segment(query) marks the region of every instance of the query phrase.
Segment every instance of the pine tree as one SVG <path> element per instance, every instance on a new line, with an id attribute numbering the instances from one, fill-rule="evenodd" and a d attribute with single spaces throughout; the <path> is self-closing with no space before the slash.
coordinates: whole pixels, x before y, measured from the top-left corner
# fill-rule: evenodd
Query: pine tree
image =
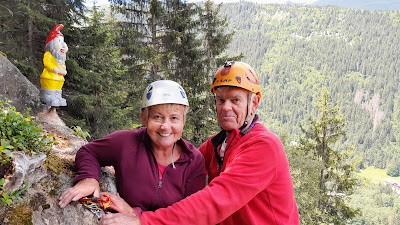
<path id="1" fill-rule="evenodd" d="M 309 222 L 317 224 L 345 224 L 346 221 L 356 216 L 360 212 L 348 206 L 346 200 L 352 193 L 357 183 L 357 179 L 353 175 L 355 168 L 355 162 L 347 162 L 350 153 L 352 148 L 342 152 L 340 152 L 332 148 L 334 144 L 346 135 L 345 128 L 345 123 L 343 117 L 339 112 L 339 106 L 331 107 L 328 90 L 324 90 L 322 95 L 316 104 L 319 114 L 317 120 L 309 119 L 310 125 L 308 129 L 301 127 L 305 137 L 302 139 L 298 147 L 308 158 L 308 164 L 299 170 L 304 171 L 310 164 L 316 166 L 318 173 L 311 173 L 311 178 L 303 181 L 303 185 L 310 186 L 309 181 L 317 180 L 319 183 L 311 182 L 312 185 L 318 184 L 310 187 L 313 191 L 312 195 L 315 194 L 314 201 L 317 207 L 313 210 L 309 209 Z"/>
<path id="2" fill-rule="evenodd" d="M 322 162 L 315 159 L 314 152 L 309 150 L 315 147 L 311 145 L 311 143 L 302 141 L 298 144 L 294 142 L 289 144 L 288 134 L 286 138 L 281 136 L 280 137 L 284 145 L 287 156 L 290 163 L 291 173 L 293 181 L 294 191 L 301 221 L 301 224 L 306 224 L 310 225 L 317 224 L 314 216 L 320 214 L 317 207 L 320 195 L 319 186 L 319 168 L 323 168 Z"/>
<path id="3" fill-rule="evenodd" d="M 202 61 L 202 71 L 204 75 L 201 76 L 202 80 L 197 80 L 192 85 L 198 87 L 194 91 L 197 102 L 193 100 L 192 112 L 197 116 L 188 123 L 192 123 L 194 128 L 192 131 L 194 135 L 193 142 L 200 144 L 206 140 L 210 133 L 216 133 L 219 129 L 215 114 L 215 108 L 213 96 L 210 92 L 210 85 L 212 82 L 213 77 L 219 66 L 223 65 L 224 62 L 228 60 L 236 60 L 242 57 L 241 55 L 232 57 L 224 54 L 227 47 L 233 37 L 233 33 L 226 32 L 227 23 L 226 22 L 226 18 L 221 18 L 220 12 L 221 4 L 215 6 L 212 1 L 208 0 L 203 4 L 197 6 L 199 17 L 198 33 L 200 34 L 201 47 L 203 51 Z"/>
<path id="4" fill-rule="evenodd" d="M 133 1 L 121 0 L 113 0 L 111 7 L 113 13 L 119 17 L 118 24 L 119 29 L 118 39 L 116 40 L 116 44 L 120 49 L 120 54 L 122 58 L 122 62 L 127 71 L 129 79 L 141 79 L 145 76 L 150 82 L 161 78 L 160 77 L 161 68 L 160 70 L 158 61 L 164 57 L 160 56 L 160 41 L 163 27 L 160 21 L 162 18 L 162 14 L 159 1 L 155 0 L 137 0 Z"/>
<path id="5" fill-rule="evenodd" d="M 166 69 L 165 74 L 168 78 L 176 81 L 182 85 L 188 95 L 190 107 L 185 127 L 184 137 L 189 140 L 196 146 L 198 146 L 205 141 L 205 137 L 209 136 L 205 130 L 204 123 L 207 119 L 202 111 L 203 107 L 207 108 L 204 96 L 208 80 L 204 69 L 206 66 L 204 59 L 205 53 L 201 45 L 201 40 L 198 38 L 199 34 L 199 9 L 194 4 L 177 1 L 169 1 L 166 8 L 167 12 L 165 23 L 167 30 L 163 39 L 163 46 L 168 55 L 165 59 L 165 65 L 168 65 Z"/>
<path id="6" fill-rule="evenodd" d="M 138 90 L 134 87 L 140 87 L 141 80 L 127 79 L 126 74 L 121 61 L 119 48 L 115 44 L 118 32 L 115 19 L 111 18 L 107 20 L 103 11 L 99 11 L 97 7 L 93 7 L 90 11 L 90 16 L 86 27 L 82 28 L 81 36 L 74 37 L 79 44 L 73 44 L 70 57 L 67 63 L 70 73 L 69 79 L 65 86 L 74 91 L 70 106 L 68 109 L 70 113 L 78 118 L 82 118 L 89 129 L 92 138 L 94 139 L 102 137 L 116 130 L 130 128 L 133 123 L 139 123 L 139 118 L 140 107 L 137 100 L 132 100 L 130 93 L 141 93 L 142 89 Z M 71 125 L 75 125 L 79 121 L 70 121 Z"/>

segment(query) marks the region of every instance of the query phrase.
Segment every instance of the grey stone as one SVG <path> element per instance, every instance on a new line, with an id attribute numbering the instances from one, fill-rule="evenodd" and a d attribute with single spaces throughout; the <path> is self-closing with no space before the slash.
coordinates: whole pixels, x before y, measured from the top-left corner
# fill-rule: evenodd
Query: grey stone
<path id="1" fill-rule="evenodd" d="M 0 54 L 0 100 L 11 100 L 14 107 L 20 112 L 25 113 L 28 108 L 31 108 L 30 115 L 35 115 L 39 112 L 46 110 L 48 108 L 43 104 L 41 103 L 39 95 L 39 90 L 19 71 L 17 67 L 10 62 L 7 58 Z M 38 74 L 38 79 L 40 79 L 40 74 Z"/>
<path id="2" fill-rule="evenodd" d="M 42 178 L 39 173 L 39 177 L 33 176 L 32 175 L 37 168 L 41 167 L 46 159 L 46 155 L 42 153 L 34 153 L 31 157 L 24 152 L 19 151 L 15 151 L 10 153 L 16 158 L 13 159 L 14 167 L 14 173 L 7 179 L 3 187 L 6 193 L 10 193 L 19 189 L 20 189 L 24 182 L 24 180 L 28 180 L 29 183 L 34 183 Z"/>

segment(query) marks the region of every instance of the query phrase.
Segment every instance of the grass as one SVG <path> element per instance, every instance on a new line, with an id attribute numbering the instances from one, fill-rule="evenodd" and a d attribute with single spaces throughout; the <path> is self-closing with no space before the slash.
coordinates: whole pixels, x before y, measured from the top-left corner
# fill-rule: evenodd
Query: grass
<path id="1" fill-rule="evenodd" d="M 400 177 L 391 177 L 386 174 L 386 170 L 369 167 L 365 168 L 367 169 L 363 169 L 358 173 L 357 174 L 361 177 L 373 182 L 384 182 L 384 179 L 389 178 L 393 179 L 399 182 L 400 182 Z"/>

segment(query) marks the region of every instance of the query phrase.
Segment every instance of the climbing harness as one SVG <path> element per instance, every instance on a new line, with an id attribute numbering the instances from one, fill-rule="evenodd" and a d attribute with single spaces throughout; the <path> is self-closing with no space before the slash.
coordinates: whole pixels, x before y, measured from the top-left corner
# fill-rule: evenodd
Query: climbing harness
<path id="1" fill-rule="evenodd" d="M 80 199 L 80 201 L 83 205 L 84 207 L 88 209 L 93 213 L 95 214 L 99 221 L 101 219 L 102 215 L 101 211 L 102 212 L 107 212 L 107 207 L 108 209 L 111 205 L 111 199 L 109 195 L 107 194 L 103 194 L 99 197 L 84 197 Z M 102 203 L 102 205 L 99 204 Z"/>

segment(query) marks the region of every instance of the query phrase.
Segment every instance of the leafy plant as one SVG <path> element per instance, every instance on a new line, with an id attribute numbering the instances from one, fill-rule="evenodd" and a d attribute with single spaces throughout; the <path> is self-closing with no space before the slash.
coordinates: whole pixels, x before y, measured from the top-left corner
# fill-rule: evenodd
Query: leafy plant
<path id="1" fill-rule="evenodd" d="M 1 194 L 0 198 L 1 202 L 1 205 L 5 206 L 9 206 L 15 201 L 22 201 L 22 199 L 20 196 L 22 192 L 28 189 L 28 185 L 30 183 L 26 180 L 25 179 L 23 186 L 22 184 L 21 188 L 16 191 L 14 191 L 9 194 L 6 193 L 2 190 L 4 190 L 3 186 L 5 182 L 4 178 L 3 178 L 1 179 L 0 180 L 0 186 Z"/>
<path id="2" fill-rule="evenodd" d="M 14 148 L 10 143 L 8 140 L 5 140 L 1 139 L 0 142 L 0 150 L 1 156 L 0 161 L 1 165 L 3 165 L 7 163 L 9 160 L 15 156 L 11 155 L 11 149 L 15 149 Z"/>
<path id="3" fill-rule="evenodd" d="M 49 134 L 42 134 L 43 129 L 34 120 L 35 117 L 28 115 L 29 109 L 27 110 L 26 115 L 16 111 L 15 107 L 10 105 L 11 101 L 0 101 L 0 138 L 1 144 L 0 148 L 1 164 L 3 165 L 9 161 L 12 157 L 9 151 L 23 151 L 30 155 L 34 152 L 43 152 L 47 154 L 54 143 L 52 136 Z"/>
<path id="4" fill-rule="evenodd" d="M 27 110 L 26 115 L 16 111 L 15 107 L 10 105 L 11 101 L 0 101 L 0 166 L 4 166 L 9 163 L 14 156 L 10 153 L 13 151 L 22 151 L 30 155 L 35 152 L 43 152 L 48 154 L 52 145 L 55 143 L 51 135 L 47 134 L 42 134 L 43 128 L 34 121 L 34 117 L 28 115 L 29 109 Z M 20 194 L 28 188 L 28 181 L 24 181 L 24 185 L 19 189 L 10 193 L 5 193 L 3 186 L 5 182 L 4 178 L 0 178 L 0 197 L 1 205 L 6 206 L 10 206 L 15 201 L 21 201 Z"/>
<path id="5" fill-rule="evenodd" d="M 73 131 L 72 133 L 87 140 L 87 137 L 91 138 L 90 137 L 90 136 L 89 132 L 84 130 L 79 126 L 76 126 L 72 127 Z"/>

